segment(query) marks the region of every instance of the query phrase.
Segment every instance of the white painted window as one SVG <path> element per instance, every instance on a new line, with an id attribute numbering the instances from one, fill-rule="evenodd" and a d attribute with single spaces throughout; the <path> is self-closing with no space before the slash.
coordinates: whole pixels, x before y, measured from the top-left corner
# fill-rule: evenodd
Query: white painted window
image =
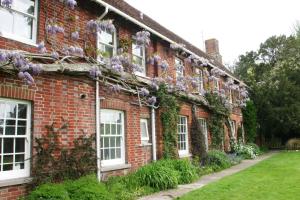
<path id="1" fill-rule="evenodd" d="M 179 77 L 183 77 L 184 75 L 184 64 L 182 60 L 180 58 L 176 57 L 175 56 L 175 61 L 176 77 L 176 81 Z"/>
<path id="2" fill-rule="evenodd" d="M 125 163 L 125 159 L 124 124 L 124 114 L 122 111 L 103 109 L 102 108 L 100 117 L 101 121 L 100 129 L 101 135 L 100 134 L 101 142 L 100 140 L 101 148 L 101 165 L 104 166 L 123 164 Z"/>
<path id="3" fill-rule="evenodd" d="M 231 132 L 231 133 L 235 138 L 236 134 L 236 121 L 234 120 L 230 120 Z"/>
<path id="4" fill-rule="evenodd" d="M 37 17 L 38 9 L 37 0 L 13 0 L 10 8 L 4 7 L 1 3 L 0 10 L 0 17 L 1 21 L 0 26 L 0 36 L 6 37 L 15 40 L 25 43 L 36 44 L 37 30 Z"/>
<path id="5" fill-rule="evenodd" d="M 142 76 L 146 77 L 146 68 L 145 51 L 145 47 L 141 45 L 137 45 L 135 41 L 135 39 L 132 44 L 132 62 L 135 64 L 139 65 L 141 71 L 134 71 L 135 75 Z"/>
<path id="6" fill-rule="evenodd" d="M 110 58 L 114 56 L 115 55 L 117 50 L 116 41 L 116 35 L 115 33 L 111 33 L 107 31 L 101 31 L 101 33 L 98 33 L 98 50 L 99 50 L 101 55 L 106 58 Z"/>
<path id="7" fill-rule="evenodd" d="M 142 144 L 147 144 L 149 143 L 149 139 L 148 124 L 148 120 L 146 119 L 140 119 L 140 124 L 141 138 Z"/>
<path id="8" fill-rule="evenodd" d="M 197 68 L 195 68 L 195 71 L 198 82 L 197 92 L 201 93 L 202 92 L 204 88 L 203 77 L 203 71 L 201 69 Z"/>
<path id="9" fill-rule="evenodd" d="M 179 116 L 178 119 L 177 129 L 178 131 L 178 144 L 179 156 L 189 155 L 188 146 L 188 130 L 187 121 L 187 117 L 183 116 Z"/>
<path id="10" fill-rule="evenodd" d="M 30 164 L 29 160 L 30 156 L 30 144 L 31 136 L 30 138 L 31 110 L 31 106 L 29 102 L 24 101 L 20 101 L 0 98 L 0 181 L 9 179 L 25 177 L 30 177 Z"/>
<path id="11" fill-rule="evenodd" d="M 219 91 L 220 90 L 219 85 L 219 79 L 214 79 L 213 83 L 214 85 L 214 89 L 215 91 Z"/>
<path id="12" fill-rule="evenodd" d="M 200 126 L 201 124 L 201 129 L 205 135 L 208 135 L 207 122 L 208 121 L 204 118 L 199 118 Z"/>

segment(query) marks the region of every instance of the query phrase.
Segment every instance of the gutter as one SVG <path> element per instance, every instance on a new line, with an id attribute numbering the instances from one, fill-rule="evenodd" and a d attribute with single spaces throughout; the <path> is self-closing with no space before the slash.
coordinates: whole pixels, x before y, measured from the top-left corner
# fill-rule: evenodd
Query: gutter
<path id="1" fill-rule="evenodd" d="M 100 130 L 100 126 L 101 122 L 100 117 L 100 111 L 101 107 L 100 102 L 100 98 L 99 91 L 100 93 L 99 84 L 99 80 L 97 77 L 96 84 L 96 90 L 95 88 L 96 96 L 96 143 L 97 167 L 97 178 L 100 183 L 101 179 L 101 153 L 100 134 L 101 136 Z M 104 13 L 100 16 L 100 19 L 102 19 L 106 16 L 109 11 L 109 9 L 106 5 Z"/>
<path id="2" fill-rule="evenodd" d="M 172 44 L 177 42 L 174 41 L 163 35 L 157 31 L 149 27 L 148 26 L 132 17 L 118 9 L 105 2 L 102 0 L 93 0 L 101 4 L 110 10 L 116 13 L 132 22 L 141 27 L 147 30 L 164 40 Z M 186 52 L 197 57 L 198 59 L 201 58 L 201 57 L 184 47 L 182 49 Z M 237 81 L 242 83 L 242 81 L 241 81 L 229 74 L 225 71 L 223 70 L 226 74 L 228 76 L 232 78 Z M 210 63 L 209 64 L 212 68 L 216 68 L 221 69 Z"/>

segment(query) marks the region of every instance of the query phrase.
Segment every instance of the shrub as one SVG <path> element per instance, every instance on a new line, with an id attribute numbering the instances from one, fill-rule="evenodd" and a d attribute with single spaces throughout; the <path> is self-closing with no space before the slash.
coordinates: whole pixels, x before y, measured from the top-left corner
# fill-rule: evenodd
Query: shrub
<path id="1" fill-rule="evenodd" d="M 136 175 L 140 184 L 144 186 L 148 186 L 152 187 L 156 189 L 163 190 L 177 187 L 178 183 L 178 179 L 179 175 L 177 171 L 172 167 L 166 166 L 165 162 L 169 162 L 168 160 L 166 161 L 159 161 L 155 163 L 147 165 L 139 169 L 136 173 Z"/>
<path id="2" fill-rule="evenodd" d="M 231 166 L 231 165 L 230 161 L 228 157 L 224 152 L 217 150 L 211 150 L 213 151 L 209 151 L 206 158 L 205 159 L 205 164 L 212 167 L 215 170 L 219 170 L 227 168 Z"/>
<path id="3" fill-rule="evenodd" d="M 251 146 L 253 148 L 254 152 L 256 155 L 260 155 L 261 153 L 260 147 L 256 144 L 254 143 L 248 143 L 247 145 Z"/>
<path id="4" fill-rule="evenodd" d="M 185 159 L 181 159 L 179 160 L 173 160 L 172 163 L 175 169 L 179 174 L 178 181 L 179 184 L 185 184 L 190 183 L 197 179 L 199 177 L 197 174 L 197 168 L 194 166 L 192 164 L 189 160 Z"/>
<path id="5" fill-rule="evenodd" d="M 110 196 L 112 196 L 107 190 L 104 183 L 99 183 L 95 175 L 89 175 L 74 181 L 66 181 L 64 185 L 69 194 L 71 200 L 97 200 L 99 199 L 104 200 L 110 200 L 114 199 Z"/>
<path id="6" fill-rule="evenodd" d="M 256 158 L 257 154 L 255 152 L 255 148 L 250 145 L 245 145 L 241 143 L 236 143 L 233 147 L 234 152 L 238 155 L 246 159 L 252 159 Z"/>
<path id="7" fill-rule="evenodd" d="M 244 159 L 243 158 L 235 153 L 231 153 L 233 154 L 229 154 L 227 155 L 230 161 L 231 165 L 236 165 L 240 163 L 242 163 L 240 162 Z"/>
<path id="8" fill-rule="evenodd" d="M 31 193 L 28 197 L 27 199 L 30 200 L 50 200 L 48 199 L 55 200 L 70 200 L 70 198 L 67 192 L 62 184 L 53 184 L 47 183 L 49 184 L 45 184 L 38 187 L 33 191 Z"/>

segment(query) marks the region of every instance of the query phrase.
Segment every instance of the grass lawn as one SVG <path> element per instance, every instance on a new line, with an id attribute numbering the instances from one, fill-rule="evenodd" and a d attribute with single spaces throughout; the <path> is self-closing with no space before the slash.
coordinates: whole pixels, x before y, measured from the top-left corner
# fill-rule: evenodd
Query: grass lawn
<path id="1" fill-rule="evenodd" d="M 300 152 L 283 152 L 272 157 L 258 164 L 236 174 L 224 178 L 219 181 L 209 184 L 198 190 L 189 193 L 178 199 L 183 200 L 300 200 Z"/>

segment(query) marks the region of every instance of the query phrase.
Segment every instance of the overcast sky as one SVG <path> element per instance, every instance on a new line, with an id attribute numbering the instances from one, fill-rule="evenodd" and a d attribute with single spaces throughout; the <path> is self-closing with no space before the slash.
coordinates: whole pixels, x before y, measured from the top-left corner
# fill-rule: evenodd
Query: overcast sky
<path id="1" fill-rule="evenodd" d="M 291 34 L 297 21 L 300 21 L 300 0 L 125 0 L 130 4 L 149 16 L 164 26 L 203 50 L 203 40 L 211 38 L 215 38 L 219 40 L 220 51 L 222 55 L 225 64 L 234 62 L 239 56 L 247 51 L 258 49 L 261 42 L 265 41 L 269 37 L 273 35 L 287 34 Z"/>

